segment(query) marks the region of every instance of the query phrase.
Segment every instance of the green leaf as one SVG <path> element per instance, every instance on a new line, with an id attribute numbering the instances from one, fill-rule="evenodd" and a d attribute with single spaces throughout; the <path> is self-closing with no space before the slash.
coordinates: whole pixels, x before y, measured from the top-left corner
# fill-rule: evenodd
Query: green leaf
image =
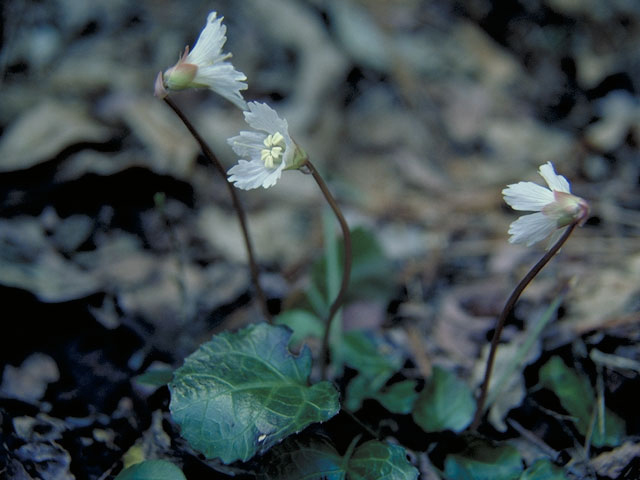
<path id="1" fill-rule="evenodd" d="M 169 461 L 163 460 L 149 460 L 133 465 L 119 473 L 114 480 L 186 480 L 186 478 L 180 469 Z"/>
<path id="2" fill-rule="evenodd" d="M 519 478 L 523 470 L 522 460 L 517 450 L 513 447 L 508 445 L 500 446 L 493 446 L 480 439 L 471 439 L 466 450 L 460 454 L 449 455 L 445 460 L 445 468 L 444 477 L 449 480 L 514 480 Z"/>
<path id="3" fill-rule="evenodd" d="M 393 375 L 403 365 L 404 359 L 403 355 L 380 335 L 358 330 L 354 330 L 345 333 L 343 336 L 342 347 L 342 353 L 346 364 L 357 370 L 363 375 L 369 378 L 386 377 L 385 381 Z"/>
<path id="4" fill-rule="evenodd" d="M 414 421 L 426 432 L 435 432 L 445 430 L 451 430 L 455 432 L 460 432 L 469 425 L 472 420 L 475 410 L 475 401 L 471 390 L 466 383 L 459 379 L 454 374 L 436 366 L 429 382 L 419 395 L 412 413 Z"/>
<path id="5" fill-rule="evenodd" d="M 278 315 L 274 320 L 276 325 L 287 325 L 293 332 L 292 336 L 290 340 L 290 345 L 300 345 L 307 337 L 315 337 L 319 338 L 323 337 L 324 327 L 323 321 L 314 314 L 302 309 L 295 309 L 286 311 Z"/>
<path id="6" fill-rule="evenodd" d="M 279 445 L 273 448 L 263 463 L 266 467 L 259 478 L 266 480 L 270 479 L 285 480 L 311 480 L 315 479 L 338 480 L 344 480 L 346 474 L 343 464 L 343 459 L 327 440 L 318 438 L 289 438 Z"/>
<path id="7" fill-rule="evenodd" d="M 389 480 L 414 480 L 418 478 L 418 470 L 407 460 L 404 448 L 373 440 L 365 443 L 356 448 L 351 455 L 349 451 L 342 457 L 330 443 L 323 439 L 314 438 L 300 439 L 296 438 L 287 440 L 273 449 L 266 460 L 266 467 L 260 478 L 266 480 L 376 480 L 382 479 Z"/>
<path id="8" fill-rule="evenodd" d="M 173 376 L 173 370 L 169 369 L 158 369 L 154 370 L 149 370 L 133 378 L 133 380 L 137 383 L 154 387 L 160 387 L 168 384 L 171 380 Z"/>
<path id="9" fill-rule="evenodd" d="M 286 349 L 292 332 L 287 327 L 259 324 L 250 326 L 235 333 L 225 332 L 215 336 L 185 360 L 185 365 L 174 372 L 174 380 L 170 383 L 171 399 L 170 409 L 174 420 L 181 426 L 182 434 L 194 448 L 209 458 L 219 458 L 225 463 L 241 460 L 246 461 L 257 453 L 265 451 L 288 436 L 301 430 L 313 423 L 326 421 L 339 411 L 338 393 L 331 383 L 324 381 L 309 387 L 308 382 L 311 369 L 311 353 L 305 346 L 297 358 Z"/>
<path id="10" fill-rule="evenodd" d="M 345 403 L 348 409 L 357 411 L 365 398 L 373 398 L 395 372 L 399 370 L 404 361 L 402 354 L 385 340 L 382 336 L 362 331 L 350 331 L 343 335 L 340 347 L 341 357 L 348 366 L 358 370 L 359 374 L 348 384 L 345 395 Z"/>
<path id="11" fill-rule="evenodd" d="M 588 379 L 580 375 L 566 365 L 560 357 L 554 356 L 540 369 L 539 376 L 541 385 L 553 391 L 559 399 L 562 406 L 569 414 L 575 418 L 575 424 L 577 429 L 581 434 L 586 436 L 590 428 L 596 403 L 595 394 Z M 625 433 L 625 425 L 623 420 L 608 409 L 604 409 L 604 431 L 600 431 L 598 417 L 593 426 L 591 438 L 591 444 L 596 447 L 611 446 L 616 446 L 620 444 Z"/>
<path id="12" fill-rule="evenodd" d="M 362 228 L 356 228 L 351 231 L 352 247 L 352 266 L 349 290 L 349 298 L 356 294 L 358 298 L 372 298 L 386 303 L 393 293 L 393 278 L 389 273 L 391 269 L 391 265 L 374 235 L 370 232 Z M 322 257 L 314 266 L 312 270 L 312 281 L 316 288 L 326 296 L 327 292 L 326 275 L 327 262 L 326 257 Z M 343 244 L 339 242 L 338 258 L 341 272 L 343 255 Z"/>
<path id="13" fill-rule="evenodd" d="M 563 469 L 554 465 L 547 459 L 539 459 L 521 475 L 520 480 L 567 480 L 568 478 L 564 473 Z"/>
<path id="14" fill-rule="evenodd" d="M 395 445 L 391 445 L 374 440 L 370 440 L 357 448 L 349 462 L 348 473 L 348 478 L 354 480 L 376 480 L 380 479 L 391 480 L 409 480 L 418 478 L 418 470 L 407 461 L 405 448 Z"/>
<path id="15" fill-rule="evenodd" d="M 347 410 L 354 411 L 360 409 L 364 400 L 368 398 L 374 398 L 378 391 L 383 387 L 387 380 L 387 378 L 381 377 L 371 379 L 364 375 L 358 375 L 352 379 L 346 387 L 344 405 Z"/>
<path id="16" fill-rule="evenodd" d="M 406 380 L 391 385 L 382 391 L 377 392 L 373 397 L 392 413 L 399 414 L 410 414 L 418 397 L 418 394 L 415 390 L 418 383 L 414 380 Z"/>

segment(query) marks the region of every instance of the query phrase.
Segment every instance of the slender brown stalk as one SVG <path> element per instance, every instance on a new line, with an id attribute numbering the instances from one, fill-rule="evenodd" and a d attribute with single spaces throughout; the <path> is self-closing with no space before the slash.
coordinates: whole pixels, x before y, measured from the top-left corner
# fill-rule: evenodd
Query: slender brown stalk
<path id="1" fill-rule="evenodd" d="M 474 418 L 469 428 L 471 430 L 477 429 L 484 413 L 484 404 L 487 396 L 491 375 L 500 338 L 507 318 L 522 293 L 528 285 L 533 279 L 559 250 L 569 237 L 578 223 L 575 222 L 570 224 L 562 235 L 556 242 L 534 266 L 529 271 L 512 292 L 505 305 L 497 322 L 492 340 L 489 354 L 486 365 L 484 377 L 477 403 Z"/>
<path id="2" fill-rule="evenodd" d="M 173 110 L 183 123 L 200 146 L 201 150 L 207 158 L 215 167 L 224 179 L 240 224 L 247 252 L 252 281 L 263 315 L 269 323 L 272 323 L 272 318 L 269 312 L 265 296 L 259 282 L 259 272 L 252 245 L 246 219 L 246 215 L 233 185 L 228 181 L 225 169 L 210 148 L 206 142 L 193 125 L 175 103 L 167 96 L 162 99 Z"/>
<path id="3" fill-rule="evenodd" d="M 308 158 L 303 165 L 308 168 L 334 213 L 340 225 L 343 234 L 344 250 L 344 255 L 342 281 L 339 292 L 331 306 L 326 320 L 320 355 L 321 361 L 321 378 L 326 379 L 328 365 L 329 363 L 329 341 L 332 322 L 337 312 L 344 301 L 347 291 L 351 272 L 352 254 L 352 248 L 350 232 L 348 225 L 337 203 L 332 195 L 323 179 Z"/>

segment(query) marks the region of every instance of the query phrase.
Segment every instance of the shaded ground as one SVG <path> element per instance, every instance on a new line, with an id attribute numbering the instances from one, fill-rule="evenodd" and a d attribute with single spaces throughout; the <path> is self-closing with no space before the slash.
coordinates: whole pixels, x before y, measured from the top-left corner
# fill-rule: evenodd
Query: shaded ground
<path id="1" fill-rule="evenodd" d="M 131 379 L 158 362 L 174 367 L 214 333 L 261 320 L 254 304 L 239 231 L 224 185 L 169 109 L 152 96 L 154 74 L 174 63 L 185 44 L 192 44 L 212 8 L 225 17 L 234 65 L 249 77 L 245 99 L 270 102 L 289 123 L 291 131 L 329 181 L 351 225 L 372 230 L 393 265 L 391 282 L 383 296 L 351 302 L 344 312 L 344 327 L 387 332 L 406 356 L 402 378 L 425 378 L 434 364 L 450 368 L 476 387 L 483 362 L 481 353 L 508 292 L 542 251 L 507 244 L 507 227 L 517 216 L 502 203 L 500 192 L 505 184 L 536 179 L 538 166 L 550 160 L 572 183 L 573 191 L 591 202 L 592 216 L 523 296 L 504 335 L 507 342 L 516 341 L 560 293 L 564 293 L 556 320 L 545 329 L 513 392 L 523 392 L 497 409 L 480 431 L 497 440 L 509 439 L 528 461 L 541 450 L 577 478 L 638 478 L 638 388 L 640 279 L 640 169 L 639 36 L 640 4 L 633 1 L 573 1 L 469 2 L 276 0 L 152 2 L 50 0 L 3 4 L 0 112 L 0 297 L 5 306 L 0 344 L 3 369 L 0 391 L 0 463 L 9 479 L 112 478 L 121 468 L 123 455 L 140 438 L 147 457 L 173 458 L 191 479 L 216 474 L 180 440 L 168 414 L 168 390 L 137 386 Z M 322 199 L 310 177 L 288 171 L 275 188 L 242 193 L 273 314 L 300 304 L 311 263 L 322 254 Z M 588 377 L 610 409 L 625 421 L 624 446 L 588 449 L 584 437 L 561 421 L 562 406 L 550 390 L 538 387 L 538 369 L 555 353 Z M 391 415 L 372 399 L 357 413 L 360 420 L 406 446 L 424 478 L 435 478 L 445 455 L 458 447 L 460 437 L 424 433 L 405 415 Z M 236 161 L 225 140 L 245 127 L 239 110 L 208 92 L 184 92 L 174 97 L 199 127 L 228 168 Z M 342 416 L 324 427 L 348 440 L 362 427 Z M 344 388 L 352 371 L 335 380 Z"/>

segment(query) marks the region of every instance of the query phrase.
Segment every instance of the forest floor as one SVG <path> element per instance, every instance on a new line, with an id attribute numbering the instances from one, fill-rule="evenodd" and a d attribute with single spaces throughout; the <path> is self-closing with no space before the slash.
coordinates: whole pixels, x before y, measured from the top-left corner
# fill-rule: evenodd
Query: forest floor
<path id="1" fill-rule="evenodd" d="M 252 289 L 242 238 L 225 184 L 171 110 L 152 94 L 156 73 L 173 65 L 186 45 L 194 43 L 211 9 L 224 16 L 233 64 L 248 77 L 244 99 L 269 102 L 288 123 L 290 132 L 324 176 L 352 228 L 375 245 L 341 313 L 342 329 L 373 333 L 388 340 L 402 360 L 389 384 L 411 378 L 421 393 L 436 366 L 453 373 L 477 393 L 495 321 L 513 287 L 544 252 L 545 243 L 531 247 L 508 244 L 508 225 L 518 217 L 502 200 L 501 189 L 520 180 L 543 183 L 536 170 L 549 160 L 571 183 L 572 191 L 590 202 L 590 217 L 525 292 L 508 321 L 502 340 L 514 348 L 530 335 L 540 318 L 551 316 L 478 429 L 486 440 L 515 447 L 525 469 L 542 455 L 571 478 L 607 479 L 640 478 L 640 418 L 637 407 L 640 390 L 640 55 L 640 1 L 560 0 L 442 2 L 381 0 L 93 1 L 6 2 L 3 6 L 0 74 L 0 301 L 6 306 L 0 336 L 0 477 L 11 479 L 110 479 L 120 472 L 133 445 L 142 448 L 145 458 L 166 458 L 180 466 L 188 478 L 251 478 L 261 463 L 224 465 L 206 460 L 185 443 L 169 412 L 169 389 L 139 384 L 134 378 L 155 368 L 175 368 L 213 335 L 264 320 Z M 273 188 L 238 192 L 245 206 L 271 314 L 309 307 L 306 291 L 333 227 L 312 177 L 291 170 Z M 377 399 L 365 398 L 350 416 L 341 414 L 324 427 L 331 435 L 374 432 L 380 439 L 403 445 L 423 479 L 442 479 L 446 456 L 465 448 L 462 432 L 426 433 L 406 414 L 389 412 Z M 171 94 L 228 169 L 237 161 L 226 140 L 247 127 L 238 108 L 211 92 L 199 90 Z M 592 417 L 579 419 L 557 384 L 542 381 L 541 369 L 557 357 L 586 386 L 583 408 Z M 623 424 L 616 437 L 594 444 L 594 432 L 603 426 L 594 412 L 606 412 Z M 348 366 L 331 373 L 344 399 L 356 371 Z M 318 380 L 319 339 L 307 338 L 314 360 L 313 382 Z M 498 356 L 498 371 L 510 362 Z"/>

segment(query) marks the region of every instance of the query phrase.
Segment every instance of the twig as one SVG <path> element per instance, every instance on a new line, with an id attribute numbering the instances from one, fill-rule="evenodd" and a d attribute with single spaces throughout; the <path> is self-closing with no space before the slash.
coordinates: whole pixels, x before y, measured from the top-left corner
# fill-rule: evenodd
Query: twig
<path id="1" fill-rule="evenodd" d="M 554 461 L 559 457 L 560 453 L 545 443 L 542 439 L 537 436 L 532 432 L 526 429 L 516 421 L 511 419 L 507 419 L 507 421 L 513 429 L 514 428 L 523 437 L 534 445 Z"/>
<path id="2" fill-rule="evenodd" d="M 377 439 L 377 440 L 381 441 L 380 435 L 362 421 L 352 412 L 346 408 L 342 408 L 341 411 L 347 414 L 355 422 L 366 432 L 373 438 Z"/>

